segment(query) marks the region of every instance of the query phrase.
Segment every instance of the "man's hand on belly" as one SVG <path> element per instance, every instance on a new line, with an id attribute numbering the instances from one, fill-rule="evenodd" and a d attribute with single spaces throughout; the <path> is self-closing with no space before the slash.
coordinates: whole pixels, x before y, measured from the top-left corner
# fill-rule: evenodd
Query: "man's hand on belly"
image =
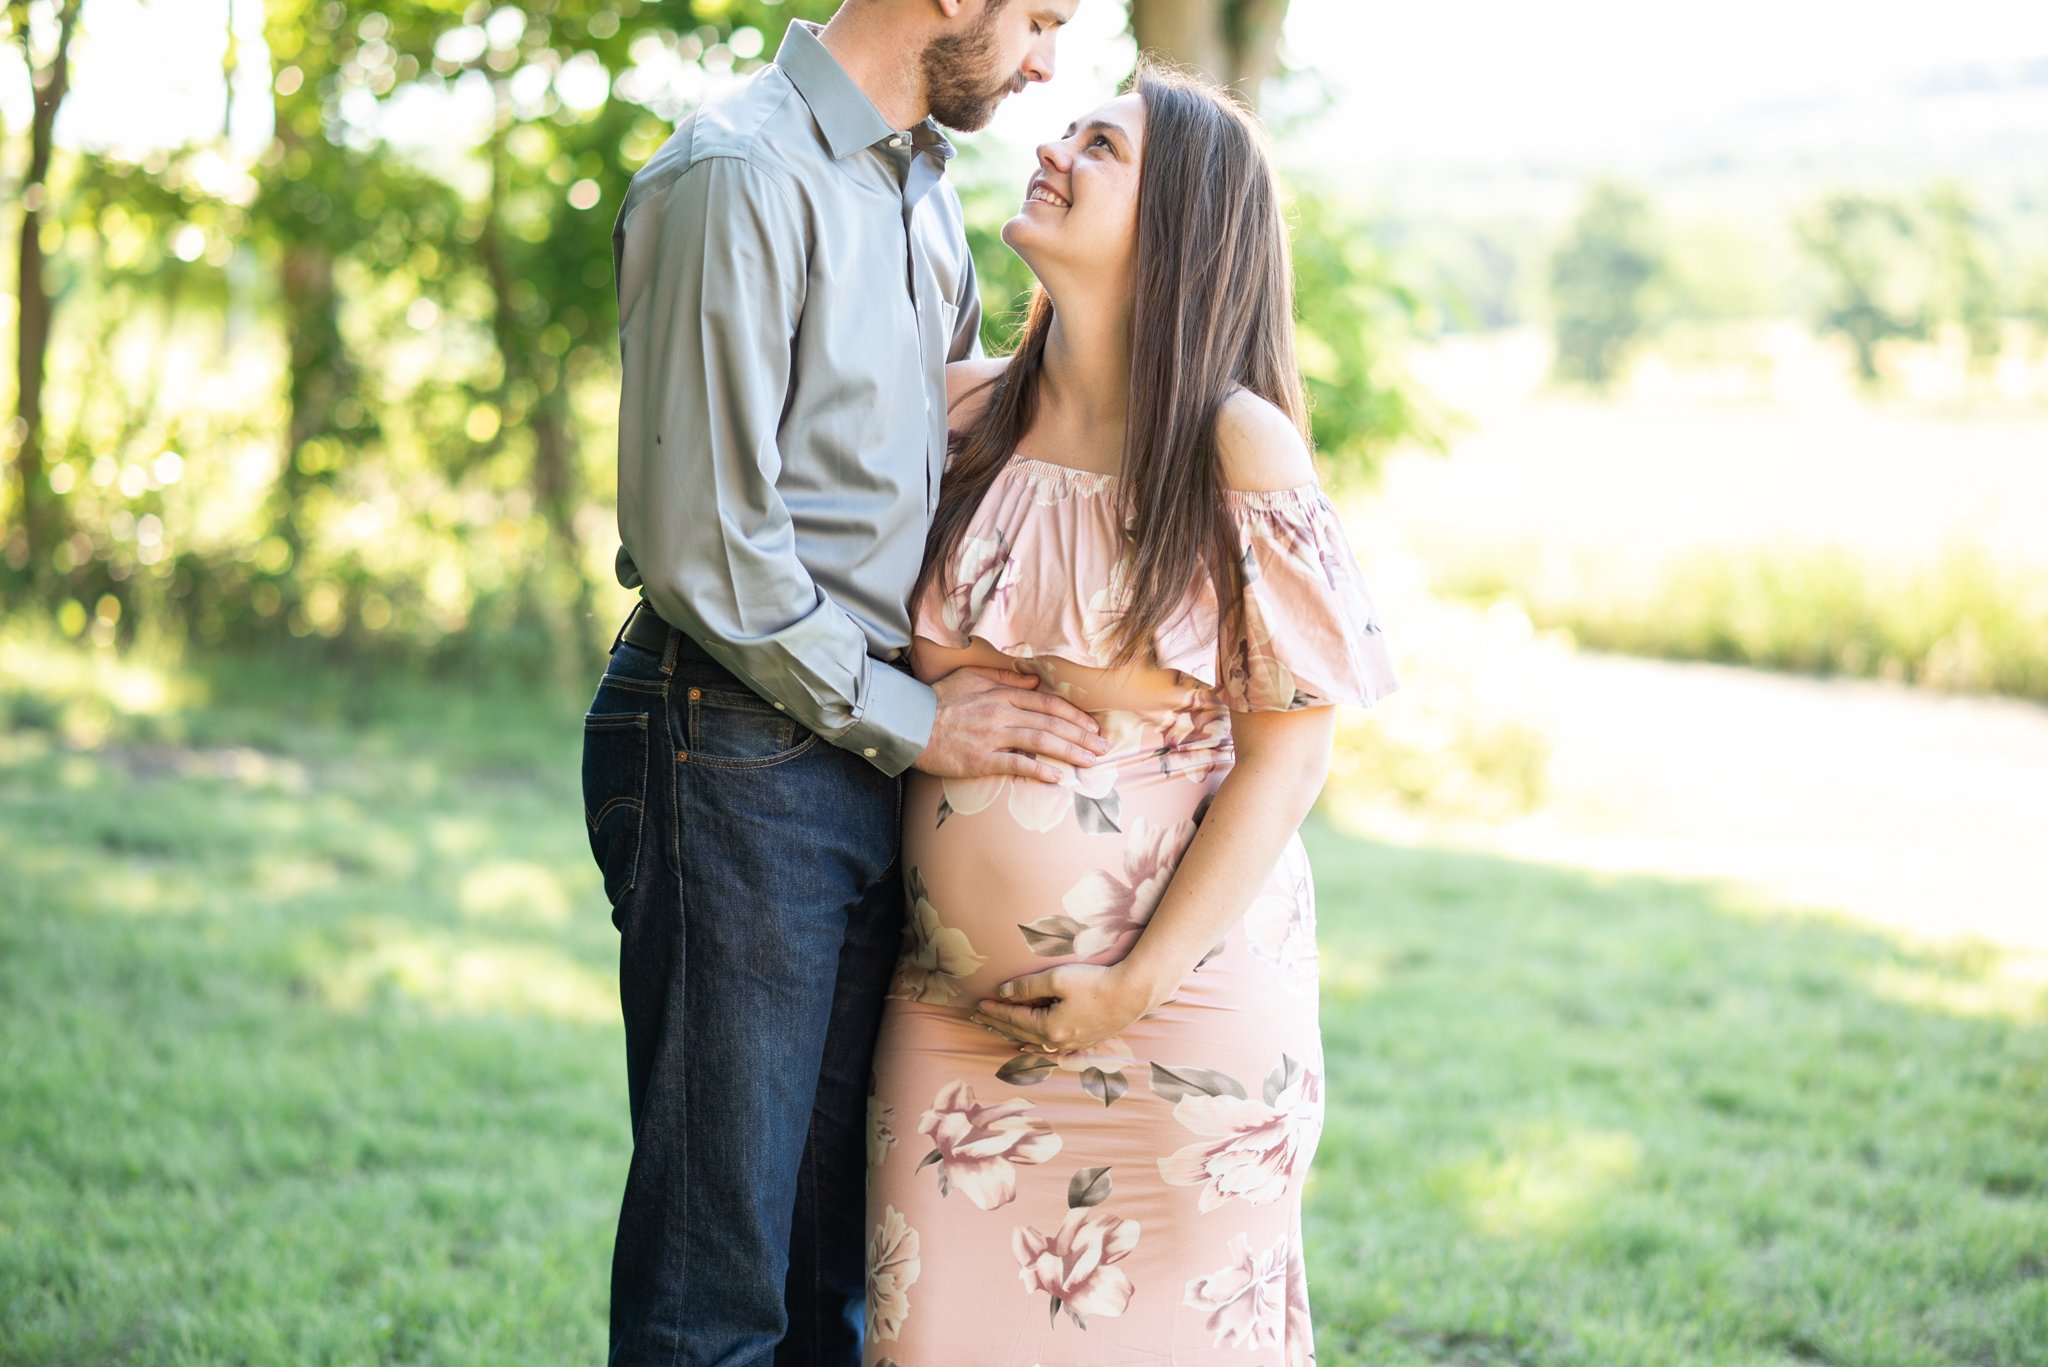
<path id="1" fill-rule="evenodd" d="M 940 678 L 932 685 L 939 701 L 930 739 L 912 767 L 941 778 L 1019 777 L 1057 784 L 1063 773 L 1048 758 L 1079 768 L 1091 767 L 1109 746 L 1095 718 L 1066 700 L 1037 690 L 1038 677 L 1020 672 L 966 665 Z"/>

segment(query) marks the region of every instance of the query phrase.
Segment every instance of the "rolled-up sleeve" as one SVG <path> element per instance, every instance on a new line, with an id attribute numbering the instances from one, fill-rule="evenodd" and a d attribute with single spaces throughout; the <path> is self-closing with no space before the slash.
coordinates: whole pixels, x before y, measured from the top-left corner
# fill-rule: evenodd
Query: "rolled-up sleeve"
<path id="1" fill-rule="evenodd" d="M 782 464 L 777 431 L 790 394 L 792 342 L 803 310 L 807 260 L 805 219 L 790 191 L 744 158 L 705 157 L 638 202 L 629 202 L 616 230 L 622 375 L 619 439 L 619 529 L 622 546 L 654 611 L 701 643 L 749 686 L 835 745 L 855 751 L 892 776 L 908 768 L 929 742 L 937 701 L 930 687 L 870 656 L 862 627 L 821 590 L 797 556 L 792 519 L 776 487 Z"/>

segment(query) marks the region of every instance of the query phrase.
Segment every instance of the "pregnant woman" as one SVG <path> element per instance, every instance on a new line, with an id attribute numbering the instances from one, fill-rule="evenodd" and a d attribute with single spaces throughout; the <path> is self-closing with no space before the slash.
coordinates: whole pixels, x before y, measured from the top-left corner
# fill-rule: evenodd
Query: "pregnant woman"
<path id="1" fill-rule="evenodd" d="M 1024 669 L 1101 722 L 1112 748 L 1093 768 L 972 782 L 909 774 L 903 803 L 906 934 L 878 1044 L 869 1133 L 867 1367 L 1083 1367 L 1087 1364 L 1300 1364 L 1314 1360 L 1299 1220 L 1301 1187 L 1321 1130 L 1324 1088 L 1311 872 L 1297 832 L 1326 775 L 1336 703 L 1369 704 L 1396 687 L 1380 628 L 1337 517 L 1314 478 L 1293 344 L 1291 277 L 1275 177 L 1260 129 L 1239 106 L 1204 84 L 1145 67 L 1133 87 L 1043 147 L 1022 208 L 1003 233 L 1040 282 L 1015 354 L 952 367 L 954 444 L 916 598 L 913 667 L 927 681 L 964 665 Z"/>

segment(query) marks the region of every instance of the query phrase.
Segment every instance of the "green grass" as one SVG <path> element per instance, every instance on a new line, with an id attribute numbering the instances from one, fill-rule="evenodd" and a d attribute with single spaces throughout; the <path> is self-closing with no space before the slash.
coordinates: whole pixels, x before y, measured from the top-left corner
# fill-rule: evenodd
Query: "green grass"
<path id="1" fill-rule="evenodd" d="M 616 943 L 577 820 L 578 698 L 535 698 L 514 678 L 471 687 L 236 665 L 176 678 L 92 668 L 61 652 L 0 649 L 0 966 L 0 1363 L 568 1363 L 602 1356 L 610 1233 L 629 1143 L 613 982 Z M 2048 1347 L 2048 996 L 2001 988 L 1995 949 L 1931 956 L 1829 921 L 1744 905 L 1695 884 L 1593 878 L 1493 859 L 1359 843 L 1318 822 L 1310 830 L 1321 895 L 1331 1112 L 1309 1195 L 1310 1266 L 1323 1367 L 1357 1364 L 2040 1364 Z"/>

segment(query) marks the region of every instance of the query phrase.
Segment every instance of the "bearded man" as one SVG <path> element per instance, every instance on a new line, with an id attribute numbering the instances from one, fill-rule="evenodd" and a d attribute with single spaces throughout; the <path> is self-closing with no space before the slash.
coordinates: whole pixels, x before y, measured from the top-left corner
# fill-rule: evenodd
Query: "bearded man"
<path id="1" fill-rule="evenodd" d="M 1103 745 L 1093 719 L 1022 674 L 964 668 L 928 687 L 908 673 L 909 606 L 947 453 L 945 363 L 979 354 L 980 307 L 957 194 L 942 176 L 954 149 L 940 128 L 979 129 L 1005 96 L 1052 75 L 1055 39 L 1079 0 L 848 0 L 824 27 L 792 21 L 772 63 L 691 113 L 631 182 L 612 234 L 622 354 L 617 577 L 642 596 L 621 627 L 584 725 L 583 816 L 621 941 L 620 974 L 633 1143 L 611 1268 L 610 1361 L 615 1367 L 859 1363 L 866 1285 L 862 1222 L 868 1088 L 876 1025 L 903 930 L 899 776 L 911 766 L 946 777 L 1043 776 L 1042 759 L 1089 765 Z"/>

